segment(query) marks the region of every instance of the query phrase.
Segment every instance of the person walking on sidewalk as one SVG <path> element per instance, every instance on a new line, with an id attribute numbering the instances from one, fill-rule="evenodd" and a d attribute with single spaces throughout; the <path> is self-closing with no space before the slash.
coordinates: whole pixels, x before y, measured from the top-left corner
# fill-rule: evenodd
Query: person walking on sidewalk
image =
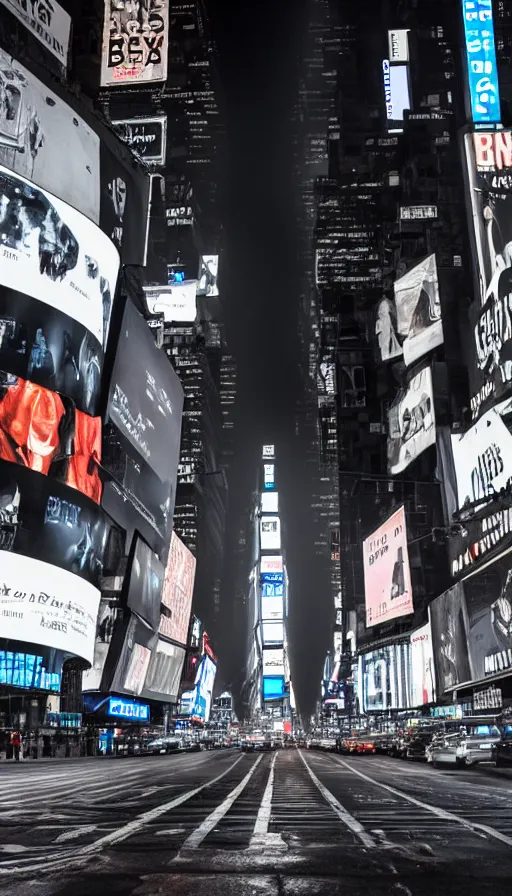
<path id="1" fill-rule="evenodd" d="M 13 754 L 15 761 L 20 761 L 21 743 L 21 734 L 17 731 L 13 731 L 11 735 L 11 743 L 13 750 Z"/>

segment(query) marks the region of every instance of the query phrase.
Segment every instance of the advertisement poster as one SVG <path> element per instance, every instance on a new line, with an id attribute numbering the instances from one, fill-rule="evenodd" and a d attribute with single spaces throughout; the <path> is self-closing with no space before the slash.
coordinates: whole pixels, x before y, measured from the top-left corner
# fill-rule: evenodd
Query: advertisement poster
<path id="1" fill-rule="evenodd" d="M 135 545 L 131 567 L 129 573 L 129 581 L 127 603 L 131 610 L 138 614 L 152 629 L 157 629 L 160 621 L 160 607 L 164 575 L 164 567 L 150 548 L 142 539 L 138 538 Z"/>
<path id="2" fill-rule="evenodd" d="M 102 598 L 100 604 L 98 615 L 93 659 L 91 668 L 82 673 L 82 691 L 96 691 L 101 690 L 102 677 L 114 631 L 115 624 L 120 614 L 120 607 L 112 600 Z"/>
<path id="3" fill-rule="evenodd" d="M 431 367 L 425 367 L 411 378 L 405 390 L 401 391 L 398 397 L 388 412 L 388 472 L 392 475 L 396 475 L 404 471 L 425 450 L 436 443 L 436 432 L 432 376 Z"/>
<path id="4" fill-rule="evenodd" d="M 409 642 L 398 644 L 387 645 L 364 654 L 359 659 L 359 669 L 358 680 L 360 691 L 361 707 L 363 712 L 378 712 L 410 708 L 411 647 Z"/>
<path id="5" fill-rule="evenodd" d="M 471 335 L 468 350 L 472 415 L 475 420 L 497 401 L 512 394 L 512 328 L 511 323 L 512 285 L 512 130 L 465 134 L 464 140 L 468 187 L 469 220 L 472 224 L 473 254 L 479 297 L 470 310 Z"/>
<path id="6" fill-rule="evenodd" d="M 99 220 L 100 173 L 100 138 L 69 105 L 18 62 L 0 48 L 0 78 L 4 88 L 3 100 L 0 104 L 0 164 L 47 191 L 83 214 L 97 224 Z M 7 2 L 9 8 L 19 3 Z M 60 139 L 53 139 L 56 133 Z"/>
<path id="7" fill-rule="evenodd" d="M 272 649 L 263 651 L 263 676 L 270 675 L 284 676 L 284 653 L 283 649 Z"/>
<path id="8" fill-rule="evenodd" d="M 284 627 L 282 622 L 268 622 L 264 621 L 262 624 L 262 629 L 263 645 L 265 646 L 271 644 L 279 644 L 283 643 L 284 635 Z"/>
<path id="9" fill-rule="evenodd" d="M 123 554 L 122 535 L 100 509 L 77 491 L 23 467 L 17 467 L 0 460 L 0 548 L 57 566 L 82 578 L 99 588 L 101 577 L 112 574 L 106 563 L 112 562 L 115 571 Z"/>
<path id="10" fill-rule="evenodd" d="M 76 410 L 71 403 L 65 403 L 58 394 L 4 372 L 0 370 L 0 459 L 58 479 L 83 493 L 96 503 L 100 502 L 102 485 L 97 466 L 101 461 L 101 418 L 90 417 Z"/>
<path id="11" fill-rule="evenodd" d="M 156 347 L 153 336 L 146 322 L 128 300 L 123 317 L 112 378 L 109 411 L 110 420 L 163 483 L 162 496 L 174 493 L 178 466 L 183 402 L 183 389 L 166 353 Z"/>
<path id="12" fill-rule="evenodd" d="M 197 294 L 208 297 L 215 297 L 219 296 L 218 279 L 219 255 L 202 255 L 200 263 L 199 278 L 197 286 Z"/>
<path id="13" fill-rule="evenodd" d="M 24 641 L 60 650 L 92 662 L 93 658 L 97 616 L 101 593 L 92 585 L 81 578 L 50 564 L 25 557 L 22 563 L 16 554 L 0 550 L 0 628 L 3 638 Z"/>
<path id="14" fill-rule="evenodd" d="M 151 180 L 147 173 L 137 168 L 133 157 L 108 130 L 101 142 L 100 153 L 101 180 L 100 185 L 100 227 L 119 251 L 123 265 L 146 265 L 147 234 L 150 187 Z M 124 158 L 120 150 L 124 150 Z"/>
<path id="15" fill-rule="evenodd" d="M 404 507 L 401 507 L 369 537 L 363 541 L 363 559 L 365 590 L 366 628 L 413 613 L 414 609 L 407 543 L 407 534 Z"/>
<path id="16" fill-rule="evenodd" d="M 165 165 L 166 147 L 167 115 L 161 115 L 155 117 L 113 120 L 112 123 L 119 137 L 140 157 L 146 162 L 150 162 L 161 165 Z"/>
<path id="17" fill-rule="evenodd" d="M 56 0 L 14 0 L 0 0 L 1 4 L 7 9 L 54 55 L 63 66 L 67 67 L 71 25 L 71 17 Z"/>
<path id="18" fill-rule="evenodd" d="M 381 361 L 388 361 L 402 356 L 403 352 L 397 334 L 397 320 L 396 307 L 393 301 L 385 297 L 379 304 L 377 311 L 377 315 L 375 327 L 375 332 L 379 349 L 379 353 Z"/>
<path id="19" fill-rule="evenodd" d="M 281 555 L 269 555 L 260 557 L 260 573 L 283 573 L 283 561 Z"/>
<path id="20" fill-rule="evenodd" d="M 124 638 L 124 641 L 114 674 L 112 683 L 108 690 L 138 696 L 142 693 L 152 652 L 156 646 L 159 635 L 134 614 L 130 615 Z"/>
<path id="21" fill-rule="evenodd" d="M 169 15 L 168 0 L 106 0 L 103 36 L 101 78 L 101 87 L 134 85 L 167 80 L 167 71 Z"/>
<path id="22" fill-rule="evenodd" d="M 153 315 L 163 314 L 164 320 L 169 323 L 194 322 L 197 314 L 196 290 L 197 286 L 197 280 L 185 280 L 166 286 L 144 287 L 144 293 L 149 313 Z"/>
<path id="23" fill-rule="evenodd" d="M 164 699 L 168 702 L 177 702 L 178 698 L 182 671 L 185 658 L 185 649 L 160 640 L 152 654 L 150 661 L 143 691 L 143 696 L 148 699 Z"/>
<path id="24" fill-rule="evenodd" d="M 468 621 L 468 637 L 471 677 L 475 681 L 480 681 L 489 676 L 512 669 L 512 553 L 510 551 L 479 572 L 474 573 L 464 580 L 463 585 Z"/>
<path id="25" fill-rule="evenodd" d="M 431 628 L 429 622 L 411 634 L 411 708 L 419 707 L 434 702 L 436 698 L 435 687 L 435 678 Z"/>
<path id="26" fill-rule="evenodd" d="M 280 520 L 278 516 L 263 516 L 260 521 L 260 534 L 261 550 L 281 550 L 281 535 Z"/>
<path id="27" fill-rule="evenodd" d="M 510 429 L 512 425 L 512 400 L 507 400 L 488 411 L 464 435 L 451 435 L 451 444 L 456 476 L 458 509 L 462 509 L 466 504 L 475 505 L 475 510 L 497 496 L 501 490 L 507 488 L 512 482 L 512 435 Z"/>
<path id="28" fill-rule="evenodd" d="M 437 697 L 441 697 L 450 689 L 461 683 L 471 680 L 471 674 L 468 647 L 468 623 L 464 591 L 462 583 L 457 584 L 431 603 L 429 609 L 434 657 Z"/>
<path id="29" fill-rule="evenodd" d="M 190 620 L 193 593 L 196 567 L 196 559 L 173 530 L 162 592 L 162 603 L 168 612 L 162 616 L 160 624 L 160 632 L 168 638 L 181 644 L 186 644 Z"/>
<path id="30" fill-rule="evenodd" d="M 394 283 L 398 333 L 404 338 L 402 347 L 405 363 L 407 367 L 444 342 L 436 259 L 433 253 Z"/>
<path id="31" fill-rule="evenodd" d="M 114 246 L 92 222 L 67 204 L 35 187 L 32 183 L 0 166 L 0 284 L 35 298 L 68 315 L 85 327 L 104 348 L 108 332 L 111 309 L 119 267 L 119 256 Z"/>

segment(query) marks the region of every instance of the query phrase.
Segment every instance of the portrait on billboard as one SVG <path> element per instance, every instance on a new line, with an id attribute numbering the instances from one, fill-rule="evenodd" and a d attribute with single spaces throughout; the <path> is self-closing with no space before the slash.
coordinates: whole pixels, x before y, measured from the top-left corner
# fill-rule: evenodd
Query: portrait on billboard
<path id="1" fill-rule="evenodd" d="M 101 87 L 121 86 L 159 81 L 165 81 L 167 77 L 169 13 L 169 0 L 106 0 L 105 4 L 101 76 Z"/>
<path id="2" fill-rule="evenodd" d="M 162 603 L 165 609 L 165 614 L 161 616 L 160 627 L 160 633 L 166 637 L 181 644 L 186 644 L 190 619 L 196 567 L 196 558 L 181 540 L 173 530 L 162 592 Z"/>
<path id="3" fill-rule="evenodd" d="M 398 333 L 403 339 L 402 347 L 405 363 L 407 367 L 444 342 L 436 258 L 433 253 L 395 282 L 394 287 Z"/>
<path id="4" fill-rule="evenodd" d="M 197 294 L 208 297 L 219 297 L 218 278 L 219 255 L 202 255 L 200 263 L 199 277 L 197 287 Z"/>
<path id="5" fill-rule="evenodd" d="M 99 219 L 100 175 L 100 139 L 93 129 L 65 102 L 17 61 L 0 48 L 0 165 L 25 178 L 73 207 L 97 224 Z"/>
<path id="6" fill-rule="evenodd" d="M 363 542 L 363 561 L 365 590 L 366 628 L 413 613 L 413 599 L 407 540 L 407 533 L 404 507 L 401 507 Z"/>
<path id="7" fill-rule="evenodd" d="M 388 471 L 392 476 L 402 472 L 424 451 L 436 442 L 436 433 L 432 373 L 428 365 L 411 377 L 405 389 L 401 391 L 398 397 L 388 411 L 388 441 L 387 445 L 388 461 Z"/>
<path id="8" fill-rule="evenodd" d="M 429 607 L 429 613 L 431 626 L 437 689 L 437 694 L 440 698 L 450 689 L 461 683 L 471 680 L 471 673 L 468 646 L 468 621 L 464 591 L 462 583 L 458 583 L 431 603 Z"/>
<path id="9" fill-rule="evenodd" d="M 378 304 L 375 331 L 379 349 L 380 359 L 383 361 L 391 360 L 402 356 L 403 352 L 397 334 L 397 317 L 395 304 L 389 298 L 385 298 Z"/>

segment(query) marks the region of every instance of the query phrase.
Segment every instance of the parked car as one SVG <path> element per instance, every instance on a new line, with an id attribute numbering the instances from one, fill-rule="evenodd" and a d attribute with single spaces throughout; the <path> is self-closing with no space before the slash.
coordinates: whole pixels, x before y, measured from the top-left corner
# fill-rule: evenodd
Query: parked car
<path id="1" fill-rule="evenodd" d="M 458 732 L 448 733 L 444 732 L 434 736 L 433 740 L 426 751 L 427 760 L 431 762 L 434 768 L 442 764 L 449 764 L 459 768 L 473 766 L 480 763 L 493 761 L 493 746 L 501 741 L 501 733 L 498 727 L 490 721 L 475 723 L 465 719 Z"/>
<path id="2" fill-rule="evenodd" d="M 507 724 L 502 728 L 500 740 L 493 744 L 492 749 L 492 758 L 497 768 L 512 765 L 512 724 Z"/>
<path id="3" fill-rule="evenodd" d="M 183 752 L 183 743 L 181 739 L 170 736 L 168 737 L 161 737 L 156 739 L 148 744 L 147 749 L 148 752 L 154 755 L 159 755 Z"/>
<path id="4" fill-rule="evenodd" d="M 410 760 L 422 761 L 426 761 L 426 754 L 427 748 L 431 741 L 435 732 L 434 728 L 422 727 L 412 733 L 406 742 L 406 758 Z"/>

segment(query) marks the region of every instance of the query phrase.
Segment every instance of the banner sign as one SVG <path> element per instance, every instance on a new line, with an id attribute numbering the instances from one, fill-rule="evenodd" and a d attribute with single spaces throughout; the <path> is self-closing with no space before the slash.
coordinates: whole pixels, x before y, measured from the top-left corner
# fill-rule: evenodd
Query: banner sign
<path id="1" fill-rule="evenodd" d="M 474 123 L 500 122 L 501 118 L 497 64 L 495 48 L 492 0 L 463 0 L 463 18 L 466 48 L 469 90 L 470 94 L 472 118 Z"/>
<path id="2" fill-rule="evenodd" d="M 167 115 L 163 115 L 155 117 L 117 120 L 113 120 L 112 124 L 122 140 L 145 161 L 161 165 L 165 165 L 166 147 Z"/>
<path id="3" fill-rule="evenodd" d="M 147 0 L 143 3 L 130 0 L 106 0 L 103 36 L 101 78 L 101 87 L 138 84 L 166 80 L 167 76 L 169 13 L 168 0 Z"/>
<path id="4" fill-rule="evenodd" d="M 71 22 L 71 16 L 54 0 L 0 0 L 1 4 L 9 10 L 59 61 L 63 66 L 67 67 Z"/>

